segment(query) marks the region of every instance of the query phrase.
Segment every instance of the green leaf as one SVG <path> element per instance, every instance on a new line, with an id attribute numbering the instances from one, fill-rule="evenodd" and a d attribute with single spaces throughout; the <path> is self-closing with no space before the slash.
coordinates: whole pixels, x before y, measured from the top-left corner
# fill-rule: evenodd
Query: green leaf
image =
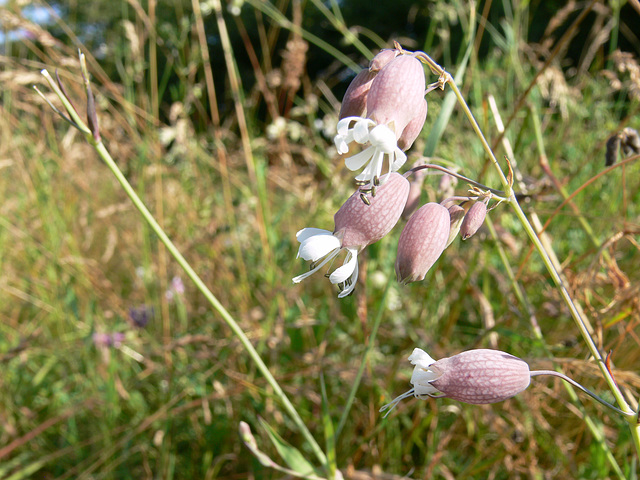
<path id="1" fill-rule="evenodd" d="M 259 418 L 261 424 L 269 436 L 273 444 L 282 458 L 289 468 L 303 475 L 319 475 L 319 473 L 312 464 L 307 461 L 300 451 L 288 443 L 274 431 L 264 419 Z"/>

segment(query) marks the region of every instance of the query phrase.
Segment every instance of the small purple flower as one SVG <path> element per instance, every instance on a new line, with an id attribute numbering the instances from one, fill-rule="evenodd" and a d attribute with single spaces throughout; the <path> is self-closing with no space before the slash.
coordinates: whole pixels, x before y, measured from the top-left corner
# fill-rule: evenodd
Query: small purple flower
<path id="1" fill-rule="evenodd" d="M 409 190 L 409 183 L 403 176 L 396 173 L 390 173 L 381 178 L 382 184 L 376 188 L 376 194 L 366 197 L 367 203 L 363 202 L 362 193 L 359 189 L 347 200 L 334 216 L 334 232 L 315 228 L 305 228 L 296 233 L 300 245 L 297 256 L 312 262 L 310 271 L 293 278 L 293 283 L 299 283 L 333 260 L 344 250 L 346 254 L 343 265 L 329 275 L 330 282 L 340 287 L 339 299 L 348 295 L 354 290 L 358 274 L 357 254 L 367 246 L 376 242 L 388 234 L 398 221 L 406 203 Z"/>
<path id="2" fill-rule="evenodd" d="M 144 305 L 137 307 L 131 307 L 129 310 L 129 320 L 135 327 L 139 328 L 143 328 L 147 325 L 149 321 L 154 315 L 154 308 L 146 305 Z"/>
<path id="3" fill-rule="evenodd" d="M 121 345 L 125 338 L 124 333 L 120 332 L 109 333 L 95 332 L 92 337 L 94 344 L 98 347 L 105 348 L 112 347 L 117 348 Z"/>
<path id="4" fill-rule="evenodd" d="M 471 404 L 486 404 L 500 402 L 517 394 L 529 387 L 531 374 L 528 364 L 515 356 L 498 350 L 482 349 L 469 350 L 447 358 L 436 361 L 421 349 L 416 348 L 408 359 L 415 367 L 410 382 L 414 387 L 383 407 L 379 411 L 389 410 L 386 415 L 402 400 L 411 396 L 422 399 L 429 397 L 445 397 Z"/>
<path id="5" fill-rule="evenodd" d="M 183 296 L 185 292 L 185 288 L 182 279 L 175 275 L 172 279 L 169 287 L 165 293 L 165 297 L 170 301 L 174 300 L 175 295 Z"/>

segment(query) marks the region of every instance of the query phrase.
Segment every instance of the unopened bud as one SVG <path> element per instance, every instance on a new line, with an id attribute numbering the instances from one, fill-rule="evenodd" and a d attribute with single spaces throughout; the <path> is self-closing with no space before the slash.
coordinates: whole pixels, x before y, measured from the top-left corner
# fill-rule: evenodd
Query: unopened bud
<path id="1" fill-rule="evenodd" d="M 460 229 L 461 236 L 464 241 L 476 233 L 482 225 L 486 217 L 487 207 L 485 203 L 481 201 L 478 201 L 473 204 L 465 216 Z"/>
<path id="2" fill-rule="evenodd" d="M 449 237 L 450 225 L 450 216 L 448 210 L 440 204 L 434 203 L 428 203 L 420 208 L 408 221 L 399 239 L 395 269 L 398 281 L 404 284 L 423 280 L 426 274 L 445 249 Z"/>
<path id="3" fill-rule="evenodd" d="M 358 190 L 348 199 L 334 216 L 335 227 L 334 235 L 341 238 L 342 248 L 356 248 L 361 250 L 368 245 L 380 240 L 390 232 L 398 221 L 406 203 L 409 190 L 409 181 L 398 173 L 393 172 L 380 178 L 381 185 L 376 187 L 375 194 L 367 196 L 368 205 L 361 198 L 362 191 Z"/>

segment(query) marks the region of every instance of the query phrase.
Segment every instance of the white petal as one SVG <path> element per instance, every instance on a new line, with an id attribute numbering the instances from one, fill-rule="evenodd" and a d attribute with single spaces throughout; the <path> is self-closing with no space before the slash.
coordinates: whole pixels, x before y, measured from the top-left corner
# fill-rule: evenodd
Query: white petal
<path id="1" fill-rule="evenodd" d="M 373 128 L 369 134 L 369 140 L 371 144 L 381 149 L 384 153 L 391 154 L 398 148 L 395 133 L 385 125 L 378 125 Z"/>
<path id="2" fill-rule="evenodd" d="M 304 228 L 297 232 L 296 236 L 297 240 L 301 243 L 312 236 L 319 235 L 332 235 L 332 232 L 324 229 L 312 228 Z"/>
<path id="3" fill-rule="evenodd" d="M 336 135 L 334 138 L 334 144 L 339 154 L 346 154 L 349 150 L 349 143 L 353 141 L 353 137 L 350 133 L 349 135 Z"/>
<path id="4" fill-rule="evenodd" d="M 369 127 L 376 124 L 372 120 L 362 119 L 356 123 L 353 129 L 353 139 L 358 143 L 363 144 L 369 141 Z"/>
<path id="5" fill-rule="evenodd" d="M 390 171 L 396 171 L 403 166 L 407 159 L 406 155 L 401 149 L 397 148 L 395 152 L 390 157 Z"/>
<path id="6" fill-rule="evenodd" d="M 442 375 L 430 370 L 425 370 L 419 367 L 415 367 L 410 382 L 414 387 L 416 396 L 421 395 L 429 395 L 440 392 L 436 388 L 432 386 L 430 382 L 434 381 Z"/>
<path id="7" fill-rule="evenodd" d="M 407 358 L 412 364 L 422 368 L 427 369 L 431 365 L 437 361 L 432 359 L 426 352 L 419 348 L 415 348 L 411 355 Z"/>
<path id="8" fill-rule="evenodd" d="M 353 281 L 352 284 L 357 280 L 358 271 L 357 254 L 357 250 L 349 248 L 344 264 L 338 268 L 330 275 L 329 279 L 331 283 L 336 284 L 344 283 L 348 279 L 351 277 Z"/>
<path id="9" fill-rule="evenodd" d="M 343 298 L 351 294 L 351 293 L 355 288 L 357 282 L 359 270 L 359 267 L 356 261 L 355 269 L 351 277 L 350 283 L 344 290 L 339 293 L 338 298 Z"/>
<path id="10" fill-rule="evenodd" d="M 349 170 L 354 171 L 358 170 L 364 166 L 371 158 L 375 154 L 375 150 L 373 147 L 369 147 L 357 154 L 345 159 L 345 165 Z"/>
<path id="11" fill-rule="evenodd" d="M 321 268 L 327 263 L 337 256 L 341 249 L 336 249 L 324 258 L 321 262 L 308 272 L 305 273 L 293 278 L 292 281 L 294 283 L 300 283 L 304 279 L 308 277 L 313 274 Z"/>
<path id="12" fill-rule="evenodd" d="M 338 121 L 336 130 L 337 130 L 338 135 L 346 135 L 350 125 L 352 121 L 356 121 L 361 120 L 361 117 L 352 116 L 350 117 L 346 117 Z"/>
<path id="13" fill-rule="evenodd" d="M 301 243 L 298 253 L 298 257 L 315 262 L 335 250 L 340 250 L 340 240 L 332 235 L 320 234 L 318 235 L 314 235 L 307 238 Z"/>
<path id="14" fill-rule="evenodd" d="M 358 181 L 363 181 L 367 183 L 371 183 L 375 175 L 377 170 L 376 166 L 372 160 L 362 172 L 354 178 Z"/>

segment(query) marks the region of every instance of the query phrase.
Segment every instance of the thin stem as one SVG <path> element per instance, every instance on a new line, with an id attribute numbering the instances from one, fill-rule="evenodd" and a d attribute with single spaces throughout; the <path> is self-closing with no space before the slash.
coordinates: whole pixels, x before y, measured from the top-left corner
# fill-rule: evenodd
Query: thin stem
<path id="1" fill-rule="evenodd" d="M 238 338 L 259 370 L 273 389 L 274 393 L 279 399 L 323 466 L 327 466 L 327 458 L 300 416 L 242 329 L 216 297 L 208 288 L 175 246 L 144 204 L 119 168 L 102 142 L 95 139 L 89 129 L 73 108 L 62 92 L 45 69 L 42 73 L 63 104 L 71 117 L 85 137 L 108 167 L 140 213 L 160 240 L 211 305 L 222 317 L 232 331 Z"/>
<path id="2" fill-rule="evenodd" d="M 480 183 L 439 165 L 433 164 L 425 164 L 413 168 L 406 173 L 405 172 L 405 177 L 412 173 L 425 169 L 433 169 L 438 170 L 464 181 L 474 186 L 483 190 L 487 190 L 496 195 L 502 197 L 506 196 L 504 191 L 493 189 Z"/>
<path id="3" fill-rule="evenodd" d="M 640 425 L 637 421 L 637 415 L 629 406 L 604 361 L 590 334 L 584 319 L 566 287 L 547 251 L 523 211 L 491 148 L 485 138 L 478 124 L 453 79 L 449 74 L 448 82 L 473 127 L 485 150 L 491 159 L 502 182 L 505 187 L 509 203 L 541 257 L 542 261 L 557 287 L 592 355 L 595 359 L 609 387 L 622 411 L 633 414 L 633 419 L 629 420 L 630 417 L 624 417 L 630 422 L 632 436 L 637 451 L 640 455 Z"/>
<path id="4" fill-rule="evenodd" d="M 559 377 L 585 393 L 603 405 L 626 417 L 634 417 L 637 415 L 632 412 L 627 412 L 623 411 L 611 404 L 607 402 L 594 393 L 584 387 L 569 377 L 559 372 L 554 371 L 550 370 L 542 370 L 538 371 L 531 371 L 529 375 L 534 376 L 547 375 Z"/>
<path id="5" fill-rule="evenodd" d="M 234 319 L 204 283 L 168 237 L 131 186 L 101 141 L 93 146 L 105 162 L 143 217 L 188 276 L 213 307 L 218 311 L 224 320 L 243 345 L 250 356 L 273 389 L 276 396 L 279 397 L 285 408 L 302 434 L 309 443 L 319 461 L 324 465 L 326 464 L 326 457 L 306 426 L 296 410 L 253 346 L 244 332 Z"/>

